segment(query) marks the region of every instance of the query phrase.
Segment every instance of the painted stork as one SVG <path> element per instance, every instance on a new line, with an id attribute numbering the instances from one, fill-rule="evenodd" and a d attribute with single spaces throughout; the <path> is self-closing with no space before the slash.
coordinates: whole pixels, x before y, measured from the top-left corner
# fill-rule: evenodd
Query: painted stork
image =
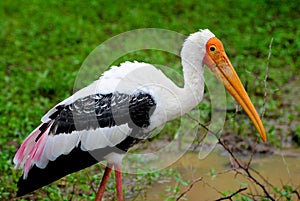
<path id="1" fill-rule="evenodd" d="M 192 34 L 184 41 L 181 53 L 182 65 L 184 77 L 184 85 L 181 89 L 159 70 L 150 64 L 137 62 L 125 62 L 118 67 L 114 66 L 103 74 L 100 78 L 88 86 L 80 90 L 54 107 L 41 119 L 42 123 L 26 138 L 14 157 L 15 167 L 23 170 L 23 175 L 19 178 L 17 196 L 22 196 L 54 181 L 66 175 L 92 165 L 102 160 L 107 160 L 107 165 L 96 196 L 96 200 L 102 199 L 111 170 L 115 169 L 117 200 L 123 200 L 122 189 L 121 163 L 125 153 L 135 144 L 145 140 L 153 130 L 166 122 L 184 114 L 198 105 L 202 98 L 204 89 L 204 64 L 208 67 L 222 83 L 229 92 L 243 108 L 253 122 L 263 141 L 266 141 L 266 133 L 262 122 L 225 52 L 221 42 L 210 30 L 206 29 Z"/>

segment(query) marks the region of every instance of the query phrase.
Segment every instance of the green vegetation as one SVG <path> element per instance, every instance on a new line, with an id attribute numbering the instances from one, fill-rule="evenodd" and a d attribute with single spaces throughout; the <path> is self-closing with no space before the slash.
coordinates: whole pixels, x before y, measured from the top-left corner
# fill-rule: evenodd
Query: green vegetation
<path id="1" fill-rule="evenodd" d="M 140 28 L 160 28 L 172 30 L 186 35 L 203 28 L 208 28 L 222 40 L 229 57 L 243 81 L 248 81 L 247 90 L 255 105 L 259 108 L 261 113 L 265 109 L 264 121 L 268 134 L 269 142 L 277 146 L 283 146 L 288 137 L 293 138 L 295 143 L 299 144 L 300 138 L 299 120 L 300 111 L 299 92 L 300 81 L 298 76 L 300 59 L 299 55 L 300 45 L 300 9 L 298 1 L 277 0 L 254 1 L 250 0 L 210 1 L 149 1 L 145 2 L 129 1 L 71 1 L 16 1 L 8 0 L 0 2 L 0 86 L 1 90 L 0 103 L 0 200 L 10 200 L 16 191 L 16 182 L 21 173 L 13 169 L 12 158 L 23 139 L 38 125 L 43 114 L 58 102 L 72 94 L 73 86 L 78 71 L 83 61 L 92 50 L 100 44 L 111 37 L 129 30 Z M 76 192 L 78 199 L 92 200 L 95 194 L 90 187 L 90 183 L 98 184 L 100 176 L 99 167 L 96 166 L 68 176 L 61 181 L 49 186 L 34 194 L 38 198 L 49 197 L 42 200 L 67 200 L 72 199 L 68 193 Z M 119 60 L 132 59 L 138 55 L 139 59 L 146 62 L 163 64 L 179 67 L 179 59 L 168 60 L 168 56 L 158 56 L 157 52 L 148 56 L 146 51 L 129 55 Z M 228 124 L 225 131 L 247 135 L 254 135 L 247 118 L 237 114 Z M 267 94 L 264 108 L 265 77 L 269 45 L 272 38 L 274 39 L 272 46 L 272 54 L 269 64 L 269 71 L 266 90 Z M 234 108 L 234 102 L 228 98 L 228 109 Z M 90 171 L 99 173 L 87 178 Z M 60 191 L 59 187 L 67 190 Z"/>

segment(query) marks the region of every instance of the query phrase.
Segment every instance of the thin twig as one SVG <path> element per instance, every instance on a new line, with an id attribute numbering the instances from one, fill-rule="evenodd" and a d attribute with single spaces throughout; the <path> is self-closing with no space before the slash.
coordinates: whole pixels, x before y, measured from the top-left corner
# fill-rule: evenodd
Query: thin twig
<path id="1" fill-rule="evenodd" d="M 266 186 L 258 180 L 252 174 L 252 172 L 256 173 L 260 178 L 262 178 L 265 183 L 269 186 L 273 187 L 265 178 L 256 171 L 250 167 L 250 165 L 252 161 L 254 153 L 254 149 L 252 152 L 251 157 L 247 164 L 243 164 L 242 162 L 238 160 L 231 150 L 225 144 L 216 133 L 212 131 L 205 125 L 189 115 L 186 115 L 190 118 L 195 121 L 208 132 L 210 132 L 216 136 L 220 145 L 226 150 L 235 162 L 237 165 L 239 169 L 234 169 L 235 172 L 244 176 L 248 179 L 253 182 L 262 189 L 265 195 L 264 197 L 270 199 L 268 200 L 276 201 L 268 191 Z M 264 101 L 266 101 L 266 84 L 268 76 L 268 66 L 266 71 L 267 71 L 265 79 L 265 94 Z M 220 200 L 229 199 L 230 201 L 232 197 L 228 196 L 230 197 L 225 197 L 218 199 Z M 270 43 L 270 50 L 272 44 L 273 38 Z M 299 193 L 296 190 L 295 194 L 298 196 Z M 262 114 L 263 117 L 265 111 L 265 109 Z M 271 53 L 269 53 L 269 55 L 268 60 L 270 57 Z M 264 104 L 264 110 L 265 108 L 265 102 Z M 236 192 L 239 193 L 239 191 Z M 241 171 L 238 170 L 240 169 Z M 257 194 L 258 196 L 258 191 Z"/>
<path id="2" fill-rule="evenodd" d="M 214 133 L 208 129 L 208 127 L 195 118 L 189 114 L 187 112 L 186 116 L 197 123 L 199 124 L 197 125 L 199 125 L 205 129 L 206 131 Z"/>
<path id="3" fill-rule="evenodd" d="M 184 192 L 181 193 L 176 199 L 176 201 L 180 200 L 184 195 L 185 197 L 185 194 L 189 192 L 192 188 L 194 185 L 195 184 L 198 182 L 202 181 L 203 178 L 201 177 L 199 178 L 198 178 L 192 181 Z"/>
<path id="4" fill-rule="evenodd" d="M 231 195 L 220 198 L 214 201 L 228 200 L 232 200 L 232 197 L 243 191 L 247 190 L 247 188 L 245 187 L 243 188 L 242 188 L 231 194 Z"/>
<path id="5" fill-rule="evenodd" d="M 214 190 L 218 193 L 222 195 L 224 193 L 219 190 L 214 186 L 213 186 L 209 183 L 205 181 L 203 181 L 205 185 L 209 186 L 210 188 Z"/>
<path id="6" fill-rule="evenodd" d="M 249 169 L 259 176 L 266 184 L 273 188 L 275 187 L 264 177 L 256 170 L 253 168 L 249 167 Z"/>
<path id="7" fill-rule="evenodd" d="M 266 196 L 268 198 L 273 201 L 275 201 L 275 200 L 269 193 L 264 185 L 259 182 L 256 178 L 252 176 L 251 172 L 248 170 L 250 169 L 246 167 L 248 166 L 245 166 L 237 159 L 233 153 L 224 143 L 220 138 L 218 138 L 219 142 L 231 156 L 234 160 L 238 166 L 240 168 L 246 173 L 248 178 L 251 180 L 262 189 Z"/>
<path id="8" fill-rule="evenodd" d="M 247 176 L 263 190 L 267 198 L 268 198 L 273 201 L 273 200 L 276 201 L 275 200 L 268 192 L 264 185 L 259 182 L 255 177 L 253 177 L 249 170 L 250 162 L 245 166 L 241 164 L 241 163 L 235 156 L 232 152 L 223 142 L 220 138 L 218 138 L 219 144 L 221 144 L 227 152 L 228 152 L 239 167 L 240 168 L 246 172 Z M 217 136 L 214 132 L 209 130 L 206 126 L 197 120 L 190 116 L 189 117 L 194 120 L 201 126 L 207 130 L 207 131 L 212 133 L 216 135 Z M 252 156 L 251 159 L 252 161 Z"/>
<path id="9" fill-rule="evenodd" d="M 284 156 L 283 152 L 281 155 L 282 157 L 283 164 L 285 165 L 287 173 L 288 173 L 290 180 L 291 178 L 291 176 L 289 168 Z"/>
<path id="10" fill-rule="evenodd" d="M 249 168 L 251 164 L 253 157 L 255 153 L 255 149 L 257 145 L 257 141 L 256 141 L 252 149 L 252 150 L 249 161 L 248 162 L 246 168 Z"/>
<path id="11" fill-rule="evenodd" d="M 193 151 L 194 151 L 199 147 L 201 142 L 205 139 L 208 133 L 209 132 L 210 132 L 216 136 L 217 136 L 217 133 L 213 133 L 215 132 L 209 130 L 209 128 L 197 119 L 190 115 L 191 114 L 186 114 L 187 117 L 194 121 L 200 126 L 204 128 L 206 132 L 205 133 L 201 138 L 197 140 L 198 142 L 198 143 L 195 147 L 194 145 Z"/>
<path id="12" fill-rule="evenodd" d="M 266 73 L 264 81 L 264 93 L 263 106 L 263 110 L 261 114 L 261 118 L 263 119 L 265 113 L 265 109 L 267 97 L 267 81 L 269 74 L 269 65 L 271 56 L 272 48 L 273 38 L 272 36 L 269 46 L 269 50 L 267 59 L 266 68 Z"/>
<path id="13" fill-rule="evenodd" d="M 190 118 L 192 120 L 198 123 L 198 125 L 202 127 L 208 132 L 209 132 L 217 137 L 218 137 L 219 133 L 223 130 L 221 128 L 219 131 L 215 132 L 210 130 L 205 124 L 201 123 L 201 122 L 190 115 L 188 114 L 185 115 Z M 201 139 L 203 140 L 206 136 L 207 134 Z"/>
<path id="14" fill-rule="evenodd" d="M 293 193 L 295 193 L 297 196 L 300 201 L 300 193 L 298 191 L 294 190 Z"/>

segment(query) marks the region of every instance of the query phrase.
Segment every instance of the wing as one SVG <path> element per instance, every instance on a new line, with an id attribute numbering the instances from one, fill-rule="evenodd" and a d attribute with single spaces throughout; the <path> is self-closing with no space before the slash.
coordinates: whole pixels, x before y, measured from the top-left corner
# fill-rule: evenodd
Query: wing
<path id="1" fill-rule="evenodd" d="M 45 121 L 27 137 L 15 156 L 14 161 L 17 167 L 23 169 L 23 174 L 18 183 L 19 190 L 18 195 L 23 195 L 52 182 L 68 174 L 79 170 L 94 164 L 103 159 L 110 152 L 125 153 L 131 146 L 143 139 L 145 134 L 142 130 L 150 125 L 150 118 L 156 108 L 156 104 L 153 97 L 149 94 L 142 91 L 133 94 L 118 93 L 98 94 L 94 94 L 79 98 L 70 104 L 60 104 L 55 107 Z"/>

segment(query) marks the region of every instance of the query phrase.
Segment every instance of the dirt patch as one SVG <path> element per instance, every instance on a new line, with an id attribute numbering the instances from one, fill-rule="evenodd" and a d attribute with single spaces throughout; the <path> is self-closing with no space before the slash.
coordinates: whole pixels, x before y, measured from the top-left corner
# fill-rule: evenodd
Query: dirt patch
<path id="1" fill-rule="evenodd" d="M 276 149 L 276 148 L 272 146 L 267 143 L 258 143 L 256 139 L 251 137 L 247 137 L 247 138 L 236 135 L 228 134 L 224 134 L 223 136 L 222 134 L 222 139 L 229 149 L 234 153 L 239 154 L 237 155 L 247 156 L 253 153 L 256 154 L 266 154 L 270 155 L 275 153 Z"/>

